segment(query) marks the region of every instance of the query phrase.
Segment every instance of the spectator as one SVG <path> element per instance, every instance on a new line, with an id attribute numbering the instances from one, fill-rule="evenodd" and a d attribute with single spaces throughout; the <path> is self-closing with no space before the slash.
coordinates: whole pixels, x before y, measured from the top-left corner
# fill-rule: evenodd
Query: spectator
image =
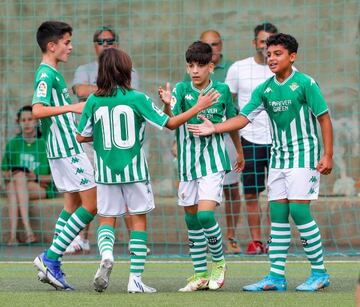
<path id="1" fill-rule="evenodd" d="M 9 205 L 10 227 L 10 238 L 8 242 L 8 246 L 18 245 L 17 234 L 18 215 L 19 211 L 23 222 L 26 234 L 25 243 L 35 243 L 37 239 L 30 225 L 29 212 L 29 200 L 49 198 L 54 196 L 54 187 L 51 180 L 50 170 L 46 154 L 46 145 L 43 139 L 40 138 L 40 132 L 37 125 L 37 121 L 32 117 L 32 106 L 24 106 L 17 112 L 17 121 L 21 132 L 8 142 L 6 146 L 5 153 L 2 160 L 2 170 L 4 174 L 6 185 L 6 192 Z"/>
<path id="2" fill-rule="evenodd" d="M 245 167 L 242 174 L 242 179 L 246 204 L 248 221 L 252 240 L 248 245 L 246 252 L 248 254 L 260 254 L 266 252 L 261 240 L 261 223 L 258 199 L 260 193 L 265 190 L 265 169 L 268 170 L 270 155 L 270 149 L 272 141 L 270 131 L 268 115 L 264 111 L 244 128 L 241 131 L 241 139 L 243 147 L 245 160 Z M 252 42 L 255 51 L 254 55 L 245 59 L 236 62 L 229 68 L 225 82 L 228 84 L 234 98 L 238 99 L 238 106 L 241 110 L 250 99 L 252 91 L 260 84 L 273 75 L 267 64 L 266 45 L 266 39 L 277 32 L 277 28 L 270 23 L 264 23 L 255 27 L 254 32 L 254 38 Z"/>

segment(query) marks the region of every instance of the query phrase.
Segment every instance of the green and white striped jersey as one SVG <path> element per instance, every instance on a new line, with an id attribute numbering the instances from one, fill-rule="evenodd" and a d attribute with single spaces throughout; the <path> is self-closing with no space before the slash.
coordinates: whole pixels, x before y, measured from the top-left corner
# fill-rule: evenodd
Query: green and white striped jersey
<path id="1" fill-rule="evenodd" d="M 62 158 L 72 156 L 83 152 L 82 146 L 76 141 L 76 133 L 75 116 L 72 112 L 60 115 L 40 119 L 43 136 L 46 142 L 47 158 Z M 70 96 L 64 79 L 61 73 L 51 66 L 43 63 L 41 63 L 35 74 L 34 91 L 32 102 L 33 105 L 38 104 L 42 104 L 46 106 L 62 106 L 71 104 Z"/>
<path id="2" fill-rule="evenodd" d="M 231 166 L 230 161 L 227 153 L 225 147 L 224 139 L 222 134 L 216 134 L 208 136 L 195 136 L 187 130 L 187 123 L 176 129 L 178 160 L 178 169 L 180 181 L 188 181 L 221 171 L 231 171 Z M 220 93 L 220 97 L 215 104 L 199 113 L 207 118 L 214 123 L 219 123 L 224 121 L 228 118 L 236 116 L 236 111 L 233 104 L 231 94 L 229 88 L 226 84 L 219 82 L 210 80 L 210 83 L 204 91 L 204 96 L 212 87 Z M 176 84 L 176 86 L 173 90 L 171 101 L 172 111 L 175 116 L 186 111 L 195 105 L 198 99 L 200 92 L 191 82 L 184 81 Z M 199 124 L 202 122 L 196 115 L 187 122 L 193 124 Z"/>
<path id="3" fill-rule="evenodd" d="M 321 148 L 318 137 L 316 117 L 328 112 L 328 108 L 323 96 L 317 83 L 309 76 L 294 70 L 291 75 L 283 82 L 279 83 L 274 75 L 256 88 L 253 93 L 251 99 L 247 105 L 241 110 L 240 114 L 247 117 L 251 121 L 259 113 L 264 109 L 269 114 L 273 140 L 272 144 L 270 168 L 305 168 L 314 169 L 319 161 Z"/>
<path id="4" fill-rule="evenodd" d="M 142 147 L 144 139 L 146 121 L 160 129 L 168 123 L 169 117 L 158 108 L 154 104 L 149 97 L 142 93 L 135 90 L 123 91 L 119 88 L 114 96 L 110 96 L 102 97 L 93 95 L 89 96 L 82 114 L 78 128 L 78 133 L 85 137 L 93 136 L 95 171 L 95 181 L 98 183 L 107 184 L 128 183 L 149 180 L 149 175 L 147 163 L 144 151 Z"/>

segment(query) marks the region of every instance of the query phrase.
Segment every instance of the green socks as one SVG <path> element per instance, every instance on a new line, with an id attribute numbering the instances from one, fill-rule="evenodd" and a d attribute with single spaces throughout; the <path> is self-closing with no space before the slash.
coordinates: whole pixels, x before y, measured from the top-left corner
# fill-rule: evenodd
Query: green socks
<path id="1" fill-rule="evenodd" d="M 113 227 L 109 225 L 103 225 L 98 228 L 97 235 L 97 240 L 100 256 L 101 254 L 102 259 L 109 259 L 112 261 L 114 261 L 113 253 L 113 249 L 115 240 L 115 232 Z"/>
<path id="2" fill-rule="evenodd" d="M 134 273 L 140 276 L 143 272 L 147 254 L 147 232 L 141 231 L 131 231 L 130 236 L 129 248 L 130 250 L 130 273 Z"/>
<path id="3" fill-rule="evenodd" d="M 285 264 L 289 247 L 291 240 L 291 233 L 289 221 L 289 205 L 285 203 L 281 203 L 273 201 L 270 201 L 271 231 L 269 241 L 269 257 L 271 265 L 270 270 L 270 275 L 276 277 L 284 277 L 285 271 Z"/>
<path id="4" fill-rule="evenodd" d="M 310 209 L 310 204 L 296 203 L 290 203 L 290 213 L 300 233 L 301 240 L 307 257 L 311 264 L 311 268 L 312 272 L 322 273 L 326 272 L 323 261 L 323 249 L 322 245 L 320 232 L 318 227 L 316 223 L 312 217 Z"/>
<path id="5" fill-rule="evenodd" d="M 47 258 L 54 260 L 58 260 L 62 256 L 66 249 L 83 228 L 92 221 L 94 217 L 92 214 L 83 207 L 80 207 L 71 215 L 60 234 L 57 237 L 50 247 L 47 252 Z"/>
<path id="6" fill-rule="evenodd" d="M 189 247 L 190 253 L 194 268 L 195 273 L 200 273 L 207 272 L 207 258 L 206 260 L 207 252 L 207 244 L 203 229 L 198 220 L 197 214 L 193 214 L 185 213 L 185 221 L 187 225 L 188 231 Z"/>

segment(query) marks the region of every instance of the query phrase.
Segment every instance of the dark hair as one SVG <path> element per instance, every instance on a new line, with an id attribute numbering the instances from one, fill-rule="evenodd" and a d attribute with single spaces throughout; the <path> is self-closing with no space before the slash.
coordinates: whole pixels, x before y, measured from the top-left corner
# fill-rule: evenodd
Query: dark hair
<path id="1" fill-rule="evenodd" d="M 112 27 L 111 25 L 104 25 L 106 26 L 102 26 L 96 30 L 93 36 L 93 42 L 96 42 L 101 34 L 106 31 L 110 32 L 117 43 L 118 41 L 118 36 L 115 31 Z"/>
<path id="2" fill-rule="evenodd" d="M 288 50 L 289 54 L 293 53 L 297 53 L 298 47 L 298 43 L 294 37 L 288 34 L 280 33 L 268 37 L 266 41 L 266 43 L 267 47 L 275 45 L 280 45 L 284 47 L 284 48 Z"/>
<path id="3" fill-rule="evenodd" d="M 210 45 L 206 43 L 200 41 L 196 41 L 189 46 L 186 52 L 186 62 L 189 63 L 195 62 L 196 63 L 205 65 L 210 63 L 212 58 L 212 49 Z"/>
<path id="4" fill-rule="evenodd" d="M 16 121 L 19 125 L 20 123 L 20 119 L 23 112 L 28 112 L 32 113 L 32 105 L 28 105 L 21 107 L 18 111 L 16 117 Z M 37 125 L 36 128 L 36 137 L 39 138 L 41 137 L 41 131 L 39 125 Z"/>
<path id="5" fill-rule="evenodd" d="M 95 93 L 96 96 L 114 96 L 118 87 L 124 92 L 131 89 L 131 82 L 132 62 L 130 56 L 124 51 L 120 49 L 111 48 L 103 50 L 99 57 L 99 65 L 97 81 L 97 85 L 98 89 Z"/>
<path id="6" fill-rule="evenodd" d="M 256 39 L 259 33 L 259 32 L 264 31 L 268 33 L 270 33 L 274 34 L 278 33 L 278 29 L 273 24 L 266 22 L 265 23 L 257 25 L 254 29 L 254 35 L 255 39 Z"/>
<path id="7" fill-rule="evenodd" d="M 61 39 L 64 35 L 64 34 L 68 33 L 72 36 L 72 27 L 68 24 L 64 22 L 56 21 L 44 21 L 40 26 L 37 31 L 36 37 L 39 47 L 44 54 L 47 50 L 47 45 L 49 42 L 53 42 L 57 43 L 59 39 Z"/>

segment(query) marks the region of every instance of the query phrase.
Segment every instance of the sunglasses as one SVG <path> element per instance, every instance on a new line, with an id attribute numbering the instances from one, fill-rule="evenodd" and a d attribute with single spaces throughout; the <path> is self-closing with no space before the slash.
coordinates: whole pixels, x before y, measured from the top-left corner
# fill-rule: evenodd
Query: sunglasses
<path id="1" fill-rule="evenodd" d="M 116 44 L 116 40 L 113 38 L 109 39 L 98 39 L 94 41 L 96 44 L 101 46 L 105 44 L 106 43 L 108 45 L 112 45 Z"/>

